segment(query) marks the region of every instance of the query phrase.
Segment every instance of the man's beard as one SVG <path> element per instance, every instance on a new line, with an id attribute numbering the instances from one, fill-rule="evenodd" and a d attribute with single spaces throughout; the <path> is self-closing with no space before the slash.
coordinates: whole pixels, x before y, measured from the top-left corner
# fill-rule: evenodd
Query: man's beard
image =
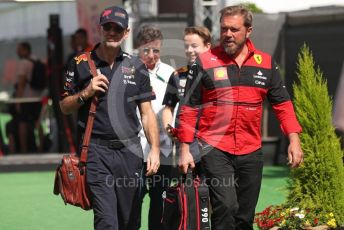
<path id="1" fill-rule="evenodd" d="M 240 43 L 235 43 L 235 45 L 234 46 L 230 46 L 230 47 L 225 45 L 224 43 L 223 46 L 223 47 L 226 53 L 231 57 L 236 57 L 240 52 L 243 48 L 245 44 L 245 41 L 244 41 Z"/>

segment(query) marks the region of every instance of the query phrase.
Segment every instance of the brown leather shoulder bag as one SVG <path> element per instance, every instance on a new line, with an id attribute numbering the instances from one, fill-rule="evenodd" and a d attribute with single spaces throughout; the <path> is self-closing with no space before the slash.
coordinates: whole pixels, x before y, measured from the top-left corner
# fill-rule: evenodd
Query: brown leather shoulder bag
<path id="1" fill-rule="evenodd" d="M 81 208 L 85 210 L 89 210 L 93 208 L 92 207 L 90 200 L 89 190 L 86 181 L 86 167 L 88 148 L 95 115 L 96 113 L 96 108 L 98 100 L 98 96 L 94 96 L 90 108 L 85 133 L 83 139 L 82 148 L 80 158 L 77 154 L 72 154 L 64 155 L 62 159 L 61 164 L 57 167 L 55 175 L 54 192 L 55 196 L 60 194 L 65 204 L 70 204 Z M 96 68 L 94 63 L 90 56 L 89 52 L 86 53 L 91 72 L 93 77 L 97 76 Z"/>

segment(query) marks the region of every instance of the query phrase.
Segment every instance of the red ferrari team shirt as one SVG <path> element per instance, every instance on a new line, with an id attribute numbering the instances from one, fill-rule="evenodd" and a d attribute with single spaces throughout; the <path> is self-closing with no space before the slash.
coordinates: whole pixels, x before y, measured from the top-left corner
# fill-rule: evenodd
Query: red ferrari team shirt
<path id="1" fill-rule="evenodd" d="M 223 151 L 237 155 L 247 154 L 261 148 L 261 133 L 262 107 L 263 101 L 267 98 L 273 109 L 280 123 L 281 128 L 284 134 L 295 133 L 300 133 L 302 129 L 297 120 L 291 100 L 279 73 L 278 67 L 269 55 L 255 48 L 252 42 L 249 39 L 246 44 L 249 50 L 248 54 L 241 67 L 232 59 L 227 55 L 222 47 L 217 47 L 200 55 L 189 71 L 185 91 L 185 103 L 182 107 L 179 117 L 180 123 L 178 130 L 178 136 L 181 142 L 192 142 L 195 135 L 209 144 Z M 197 115 L 200 111 L 200 115 L 197 132 L 195 129 L 197 120 Z"/>

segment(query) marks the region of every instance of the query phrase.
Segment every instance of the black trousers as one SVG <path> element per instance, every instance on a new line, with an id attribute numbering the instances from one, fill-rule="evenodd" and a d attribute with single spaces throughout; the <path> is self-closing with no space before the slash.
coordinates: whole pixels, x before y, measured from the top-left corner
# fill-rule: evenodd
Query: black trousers
<path id="1" fill-rule="evenodd" d="M 135 154 L 125 147 L 118 149 L 109 148 L 107 146 L 90 143 L 87 164 L 87 180 L 91 193 L 91 199 L 93 207 L 94 217 L 94 230 L 138 230 L 140 226 L 140 197 L 142 185 L 141 175 L 143 167 L 142 149 L 139 143 Z"/>
<path id="2" fill-rule="evenodd" d="M 210 191 L 210 195 L 212 210 L 211 222 L 212 230 L 252 230 L 255 212 L 255 208 L 257 203 L 261 185 L 263 162 L 263 156 L 261 150 L 245 155 L 234 155 L 224 152 L 209 145 L 204 145 L 202 152 L 202 165 L 206 176 Z"/>
<path id="3" fill-rule="evenodd" d="M 146 177 L 145 174 L 147 165 L 145 164 L 143 176 L 143 181 L 145 182 L 143 187 L 141 199 L 142 204 L 144 197 L 148 192 L 150 199 L 150 203 L 148 217 L 148 230 L 163 230 L 164 228 L 161 222 L 162 218 L 163 208 L 163 200 L 162 196 L 164 192 L 170 184 L 174 176 L 178 175 L 178 169 L 170 165 L 160 165 L 159 169 L 157 173 L 151 176 Z M 175 178 L 176 181 L 179 178 Z"/>

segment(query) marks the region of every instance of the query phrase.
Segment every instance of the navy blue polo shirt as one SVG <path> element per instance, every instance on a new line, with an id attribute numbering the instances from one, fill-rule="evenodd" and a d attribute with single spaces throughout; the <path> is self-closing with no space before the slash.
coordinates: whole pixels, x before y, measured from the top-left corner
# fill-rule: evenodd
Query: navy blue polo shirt
<path id="1" fill-rule="evenodd" d="M 96 114 L 92 131 L 92 135 L 105 139 L 120 139 L 136 137 L 140 129 L 142 128 L 136 114 L 137 106 L 141 103 L 155 99 L 155 95 L 150 84 L 149 74 L 144 64 L 137 58 L 126 53 L 121 50 L 115 60 L 112 70 L 108 63 L 100 59 L 96 54 L 95 50 L 100 45 L 97 45 L 91 52 L 91 57 L 94 61 L 98 72 L 100 72 L 107 77 L 110 83 L 109 90 L 105 93 L 99 93 L 99 101 L 97 107 Z M 64 77 L 64 89 L 61 98 L 78 93 L 88 85 L 92 77 L 87 60 L 86 54 L 82 53 L 74 58 L 70 63 Z M 83 130 L 86 126 L 89 109 L 91 102 L 91 98 L 78 110 L 78 124 Z"/>

